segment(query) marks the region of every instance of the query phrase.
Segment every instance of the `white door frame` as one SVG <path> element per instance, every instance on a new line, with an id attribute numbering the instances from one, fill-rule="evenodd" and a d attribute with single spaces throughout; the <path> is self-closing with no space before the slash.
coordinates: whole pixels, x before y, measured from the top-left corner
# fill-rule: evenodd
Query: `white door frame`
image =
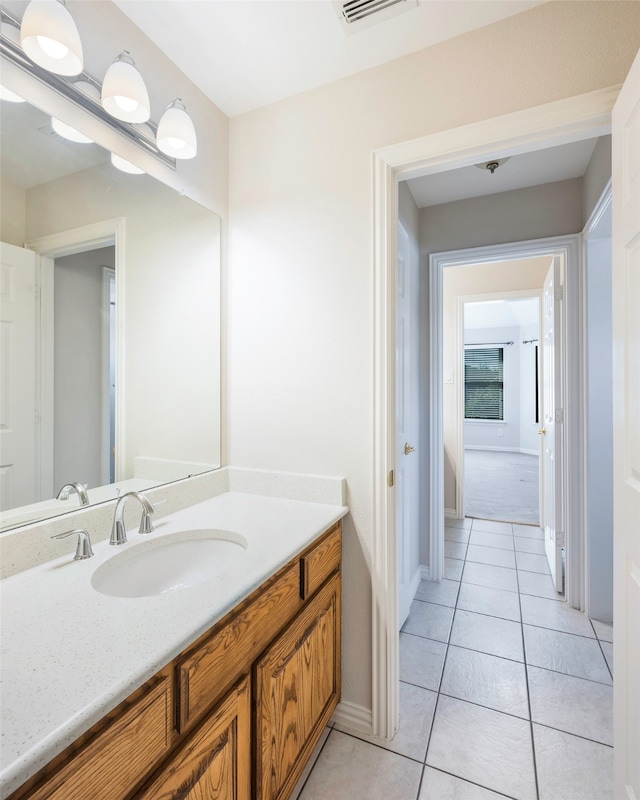
<path id="1" fill-rule="evenodd" d="M 36 449 L 39 454 L 40 474 L 40 488 L 42 499 L 50 499 L 55 491 L 53 483 L 53 437 L 54 431 L 53 400 L 54 394 L 53 351 L 54 297 L 54 259 L 111 245 L 115 247 L 116 295 L 116 315 L 118 307 L 124 308 L 125 278 L 125 218 L 120 217 L 41 237 L 27 242 L 25 246 L 41 256 L 39 280 L 40 292 L 39 317 L 36 336 L 39 343 L 39 358 L 37 395 L 37 404 L 40 411 L 40 431 L 36 435 Z M 125 459 L 125 431 L 124 398 L 117 386 L 124 386 L 125 362 L 125 319 L 117 319 L 116 339 L 116 481 L 121 474 Z"/>
<path id="2" fill-rule="evenodd" d="M 611 111 L 620 87 L 612 87 L 546 104 L 382 148 L 373 152 L 374 358 L 374 407 L 373 522 L 371 551 L 372 601 L 372 730 L 375 735 L 390 739 L 398 727 L 399 638 L 397 628 L 397 586 L 396 543 L 393 491 L 388 485 L 389 471 L 394 468 L 396 455 L 395 426 L 395 315 L 396 233 L 398 214 L 398 181 L 480 163 L 499 154 L 505 156 L 608 134 L 611 128 Z M 442 475 L 431 475 L 430 530 L 441 530 L 444 522 L 444 498 Z M 437 406 L 432 419 L 441 421 L 431 427 L 429 447 L 432 452 L 442 451 L 441 399 L 430 397 L 431 404 Z M 442 369 L 441 348 L 433 343 L 431 368 Z"/>
<path id="3" fill-rule="evenodd" d="M 456 503 L 457 517 L 461 519 L 464 515 L 465 452 L 464 433 L 465 418 L 464 413 L 465 393 L 464 370 L 465 358 L 464 354 L 465 342 L 464 308 L 466 304 L 499 300 L 514 300 L 532 298 L 537 299 L 540 307 L 543 290 L 529 289 L 509 291 L 499 291 L 487 293 L 459 296 L 456 299 L 455 373 L 458 377 L 453 413 L 456 421 L 457 440 L 456 467 Z M 539 504 L 541 515 L 542 496 L 539 491 Z M 435 376 L 430 374 L 429 384 Z M 441 326 L 444 320 L 440 318 Z M 430 311 L 430 321 L 432 316 Z M 538 324 L 540 328 L 540 318 Z"/>

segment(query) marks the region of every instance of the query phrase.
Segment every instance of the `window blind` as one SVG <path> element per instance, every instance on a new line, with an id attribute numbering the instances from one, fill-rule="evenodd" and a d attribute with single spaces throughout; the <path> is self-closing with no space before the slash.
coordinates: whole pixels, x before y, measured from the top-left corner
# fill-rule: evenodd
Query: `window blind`
<path id="1" fill-rule="evenodd" d="M 503 420 L 503 347 L 479 347 L 465 349 L 465 419 Z"/>

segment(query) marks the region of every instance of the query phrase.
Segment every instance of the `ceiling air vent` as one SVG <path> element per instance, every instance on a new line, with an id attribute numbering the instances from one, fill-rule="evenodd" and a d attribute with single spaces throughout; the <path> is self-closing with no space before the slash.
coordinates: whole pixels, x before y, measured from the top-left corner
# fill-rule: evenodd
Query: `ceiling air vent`
<path id="1" fill-rule="evenodd" d="M 380 22 L 417 7 L 419 0 L 345 0 L 333 4 L 339 16 L 344 29 L 350 33 L 373 24 Z"/>

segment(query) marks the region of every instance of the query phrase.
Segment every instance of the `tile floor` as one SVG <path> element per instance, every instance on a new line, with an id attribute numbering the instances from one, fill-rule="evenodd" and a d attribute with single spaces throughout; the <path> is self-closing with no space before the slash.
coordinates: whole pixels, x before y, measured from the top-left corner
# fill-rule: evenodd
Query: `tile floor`
<path id="1" fill-rule="evenodd" d="M 612 626 L 589 620 L 557 598 L 546 563 L 541 532 L 535 527 L 466 519 L 446 528 L 447 577 L 441 584 L 422 582 L 400 636 L 400 727 L 393 741 L 387 743 L 337 725 L 327 730 L 297 790 L 299 800 L 599 800 L 610 800 L 612 793 Z"/>

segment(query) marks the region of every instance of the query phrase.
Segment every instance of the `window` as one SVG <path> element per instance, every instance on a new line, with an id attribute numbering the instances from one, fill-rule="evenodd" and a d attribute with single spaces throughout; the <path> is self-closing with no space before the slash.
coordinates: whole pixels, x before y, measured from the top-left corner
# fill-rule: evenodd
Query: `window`
<path id="1" fill-rule="evenodd" d="M 465 419 L 494 420 L 503 420 L 503 347 L 478 347 L 465 349 Z"/>

